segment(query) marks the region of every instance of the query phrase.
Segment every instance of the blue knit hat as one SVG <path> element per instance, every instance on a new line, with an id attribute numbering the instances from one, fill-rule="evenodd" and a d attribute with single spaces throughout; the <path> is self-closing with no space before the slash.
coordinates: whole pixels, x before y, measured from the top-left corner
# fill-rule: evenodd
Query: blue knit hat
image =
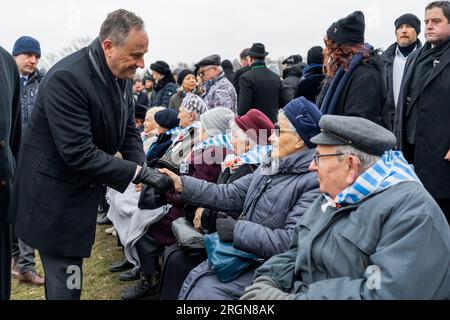
<path id="1" fill-rule="evenodd" d="M 309 148 L 314 148 L 317 146 L 315 144 L 311 143 L 310 139 L 317 135 L 321 132 L 319 124 L 322 114 L 316 105 L 309 101 L 303 97 L 301 97 L 292 101 L 282 110 L 285 115 L 295 128 L 297 132 Z"/>
<path id="2" fill-rule="evenodd" d="M 165 109 L 156 113 L 154 117 L 155 121 L 159 126 L 170 130 L 178 126 L 179 126 L 178 112 L 172 109 Z"/>
<path id="3" fill-rule="evenodd" d="M 31 37 L 27 36 L 22 36 L 15 42 L 12 54 L 13 56 L 17 56 L 21 54 L 36 54 L 40 59 L 41 55 L 41 52 L 40 43 L 35 39 Z"/>

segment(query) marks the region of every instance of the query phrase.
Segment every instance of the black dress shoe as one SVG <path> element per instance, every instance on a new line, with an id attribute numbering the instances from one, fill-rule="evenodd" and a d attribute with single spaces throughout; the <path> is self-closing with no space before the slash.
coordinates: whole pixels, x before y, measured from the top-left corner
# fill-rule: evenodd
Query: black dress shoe
<path id="1" fill-rule="evenodd" d="M 140 281 L 131 287 L 127 289 L 122 293 L 121 298 L 124 300 L 135 300 L 142 299 L 144 298 L 153 296 L 158 293 L 158 284 L 152 285 L 151 282 L 143 279 L 140 280 Z"/>
<path id="2" fill-rule="evenodd" d="M 97 224 L 100 225 L 112 225 L 112 223 L 110 219 L 106 216 L 106 215 L 102 218 L 97 219 Z"/>
<path id="3" fill-rule="evenodd" d="M 133 268 L 134 266 L 134 265 L 126 260 L 123 260 L 123 261 L 112 263 L 109 269 L 110 272 L 122 272 Z"/>
<path id="4" fill-rule="evenodd" d="M 140 267 L 137 266 L 132 269 L 124 272 L 119 275 L 119 280 L 122 281 L 132 281 L 139 280 L 141 276 L 140 275 Z"/>

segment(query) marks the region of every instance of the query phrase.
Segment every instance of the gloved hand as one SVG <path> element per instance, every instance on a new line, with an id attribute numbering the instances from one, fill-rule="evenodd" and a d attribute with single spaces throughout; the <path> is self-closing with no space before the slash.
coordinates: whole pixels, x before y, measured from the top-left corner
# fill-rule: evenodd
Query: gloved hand
<path id="1" fill-rule="evenodd" d="M 263 276 L 256 279 L 253 284 L 245 289 L 245 293 L 239 300 L 295 300 L 295 295 L 286 293 L 279 289 L 275 281 L 269 277 Z"/>
<path id="2" fill-rule="evenodd" d="M 233 238 L 234 230 L 237 220 L 234 219 L 230 217 L 223 218 L 221 217 L 216 220 L 216 225 L 218 233 L 220 240 L 221 240 L 225 242 L 233 242 Z"/>
<path id="3" fill-rule="evenodd" d="M 147 165 L 145 161 L 141 169 L 133 183 L 137 184 L 141 183 L 152 187 L 156 189 L 158 193 L 163 194 L 169 191 L 174 190 L 174 186 L 172 181 L 167 175 L 160 173 L 157 169 L 151 168 L 150 169 Z"/>

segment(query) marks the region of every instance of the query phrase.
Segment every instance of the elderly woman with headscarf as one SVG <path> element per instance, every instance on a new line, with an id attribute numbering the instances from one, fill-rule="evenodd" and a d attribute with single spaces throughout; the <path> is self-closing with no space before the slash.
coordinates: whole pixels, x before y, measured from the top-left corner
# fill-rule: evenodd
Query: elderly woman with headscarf
<path id="1" fill-rule="evenodd" d="M 231 122 L 230 127 L 231 134 L 226 136 L 233 148 L 234 153 L 227 156 L 222 164 L 222 170 L 216 184 L 230 184 L 245 176 L 253 173 L 258 167 L 266 156 L 270 153 L 271 147 L 268 143 L 268 139 L 274 127 L 273 123 L 259 110 L 253 109 L 243 116 L 238 116 Z M 185 279 L 192 270 L 206 258 L 206 251 L 203 249 L 187 250 L 183 248 L 178 243 L 173 245 L 166 250 L 163 271 L 160 296 L 161 300 L 173 300 L 177 299 L 181 287 Z M 221 213 L 217 210 L 206 209 L 188 205 L 184 207 L 192 210 L 186 210 L 186 220 L 190 222 L 199 231 L 203 233 L 211 233 L 216 231 L 216 219 Z M 237 219 L 241 212 L 228 213 Z"/>
<path id="2" fill-rule="evenodd" d="M 303 98 L 299 98 L 286 106 L 280 113 L 277 128 L 269 138 L 273 148 L 270 161 L 261 165 L 256 172 L 227 185 L 219 185 L 197 180 L 191 177 L 180 177 L 166 170 L 160 171 L 169 175 L 174 183 L 175 190 L 180 193 L 182 199 L 203 207 L 228 212 L 242 212 L 242 219 L 236 220 L 229 216 L 216 219 L 216 226 L 221 241 L 231 243 L 236 248 L 256 255 L 261 259 L 267 259 L 288 249 L 293 233 L 294 227 L 309 206 L 319 194 L 317 176 L 308 169 L 313 158 L 315 145 L 309 140 L 320 132 L 319 127 L 320 112 L 315 105 Z M 180 299 L 209 300 L 238 299 L 244 293 L 244 288 L 251 283 L 255 269 L 251 266 L 232 282 L 222 283 L 210 266 L 209 262 L 205 261 L 193 270 L 186 279 L 179 295 Z"/>

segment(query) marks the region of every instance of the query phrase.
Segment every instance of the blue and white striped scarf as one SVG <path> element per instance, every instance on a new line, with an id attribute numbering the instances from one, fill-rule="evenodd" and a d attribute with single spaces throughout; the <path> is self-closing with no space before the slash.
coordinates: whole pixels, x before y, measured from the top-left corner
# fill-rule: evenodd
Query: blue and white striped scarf
<path id="1" fill-rule="evenodd" d="M 172 136 L 172 140 L 174 140 L 182 131 L 184 129 L 179 126 L 174 128 L 170 130 L 164 133 L 167 135 L 171 135 Z"/>
<path id="2" fill-rule="evenodd" d="M 203 150 L 207 149 L 211 147 L 220 147 L 225 148 L 230 150 L 234 150 L 231 144 L 231 136 L 228 134 L 223 135 L 221 134 L 222 135 L 217 135 L 213 137 L 208 138 L 204 141 L 201 142 L 196 145 L 193 149 L 194 152 L 198 150 Z"/>
<path id="3" fill-rule="evenodd" d="M 181 128 L 180 126 L 180 132 L 179 132 L 177 137 L 173 140 L 176 141 L 176 142 L 184 140 L 186 136 L 189 136 L 189 132 L 192 128 L 199 129 L 201 126 L 201 122 L 199 121 L 197 121 L 185 128 Z"/>
<path id="4" fill-rule="evenodd" d="M 269 156 L 272 150 L 272 146 L 270 145 L 263 146 L 259 145 L 258 145 L 248 151 L 247 153 L 240 157 L 241 161 L 245 164 L 261 164 L 263 161 L 263 159 Z"/>
<path id="5" fill-rule="evenodd" d="M 336 197 L 335 202 L 339 204 L 357 204 L 369 197 L 388 189 L 400 183 L 408 181 L 421 183 L 419 179 L 414 171 L 413 166 L 408 163 L 404 157 L 402 152 L 394 151 L 387 151 L 378 162 L 366 171 L 357 179 L 355 183 L 343 191 Z"/>

